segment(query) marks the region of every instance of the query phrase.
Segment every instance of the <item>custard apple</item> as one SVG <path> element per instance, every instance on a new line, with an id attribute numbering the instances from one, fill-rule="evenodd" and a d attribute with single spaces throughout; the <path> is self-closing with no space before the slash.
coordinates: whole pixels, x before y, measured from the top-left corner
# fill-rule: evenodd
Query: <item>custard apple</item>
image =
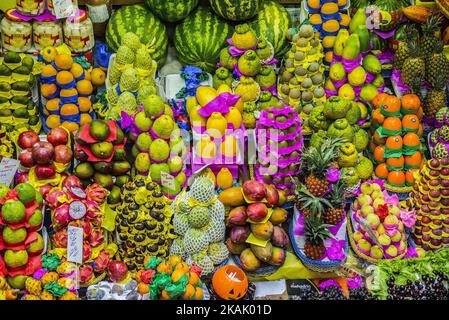
<path id="1" fill-rule="evenodd" d="M 132 64 L 134 63 L 135 59 L 135 53 L 129 47 L 125 46 L 120 46 L 117 51 L 116 58 L 116 63 L 121 65 Z"/>
<path id="2" fill-rule="evenodd" d="M 215 186 L 213 181 L 209 178 L 204 176 L 199 176 L 194 182 L 191 188 L 191 196 L 194 200 L 199 202 L 205 204 L 209 203 L 215 195 Z"/>
<path id="3" fill-rule="evenodd" d="M 135 96 L 134 94 L 128 91 L 124 91 L 120 96 L 117 102 L 117 107 L 131 115 L 134 115 L 137 111 L 138 107 Z"/>
<path id="4" fill-rule="evenodd" d="M 128 90 L 133 91 L 137 91 L 140 85 L 140 77 L 136 69 L 132 68 L 130 68 L 125 70 L 122 74 L 120 78 L 120 89 L 122 92 Z"/>
<path id="5" fill-rule="evenodd" d="M 130 48 L 133 52 L 137 52 L 142 46 L 142 45 L 138 36 L 132 32 L 127 32 L 122 38 L 121 45 Z"/>
<path id="6" fill-rule="evenodd" d="M 173 217 L 173 224 L 175 233 L 179 235 L 184 236 L 186 233 L 190 228 L 189 222 L 188 220 L 188 216 L 184 214 L 179 213 L 175 213 Z"/>
<path id="7" fill-rule="evenodd" d="M 217 265 L 221 263 L 227 259 L 229 254 L 229 251 L 226 245 L 222 242 L 217 242 L 215 243 L 211 243 L 208 248 L 207 254 L 211 259 L 214 264 Z"/>
<path id="8" fill-rule="evenodd" d="M 205 226 L 209 223 L 210 219 L 210 217 L 209 212 L 207 207 L 198 206 L 194 206 L 196 207 L 193 207 L 188 215 L 188 220 L 191 226 L 195 228 L 201 228 Z"/>
<path id="9" fill-rule="evenodd" d="M 201 276 L 206 276 L 213 272 L 214 268 L 213 262 L 212 261 L 208 256 L 200 253 L 197 253 L 187 258 L 186 262 L 191 266 L 193 264 L 197 265 L 201 270 Z"/>
<path id="10" fill-rule="evenodd" d="M 194 228 L 190 228 L 186 233 L 184 237 L 183 241 L 185 252 L 189 255 L 201 252 L 202 251 L 207 249 L 209 244 L 209 239 L 207 234 L 203 230 Z"/>

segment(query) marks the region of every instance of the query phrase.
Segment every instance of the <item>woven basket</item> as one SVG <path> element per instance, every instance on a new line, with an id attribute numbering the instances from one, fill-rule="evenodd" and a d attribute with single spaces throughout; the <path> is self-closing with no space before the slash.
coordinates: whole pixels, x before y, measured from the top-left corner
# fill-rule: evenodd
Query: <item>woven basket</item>
<path id="1" fill-rule="evenodd" d="M 387 191 L 391 193 L 397 194 L 399 198 L 400 193 L 401 194 L 407 194 L 407 198 L 408 196 L 408 195 L 413 189 L 413 187 L 411 186 L 398 187 L 392 186 L 387 183 L 384 183 L 384 186 Z M 379 179 L 384 180 L 378 177 L 373 173 L 373 179 Z"/>
<path id="2" fill-rule="evenodd" d="M 238 255 L 231 254 L 232 259 L 237 266 L 246 271 L 244 272 L 250 276 L 259 277 L 265 277 L 270 275 L 276 272 L 280 267 L 281 266 L 277 266 L 265 265 L 253 271 L 249 271 L 245 270 L 240 261 L 240 259 Z"/>

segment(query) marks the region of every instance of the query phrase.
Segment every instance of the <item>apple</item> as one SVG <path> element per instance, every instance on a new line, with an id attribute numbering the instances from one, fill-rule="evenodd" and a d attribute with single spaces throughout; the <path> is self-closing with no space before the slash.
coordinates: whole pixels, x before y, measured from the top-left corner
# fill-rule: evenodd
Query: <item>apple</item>
<path id="1" fill-rule="evenodd" d="M 55 161 L 59 163 L 66 164 L 70 163 L 72 159 L 73 153 L 71 149 L 65 145 L 60 144 L 62 145 L 57 145 L 54 149 L 54 155 Z"/>
<path id="2" fill-rule="evenodd" d="M 21 149 L 25 149 L 32 148 L 34 144 L 35 144 L 40 141 L 40 138 L 39 137 L 34 131 L 30 130 L 29 131 L 25 131 L 20 134 L 18 138 L 18 144 Z"/>
<path id="3" fill-rule="evenodd" d="M 65 129 L 61 128 L 54 128 L 50 130 L 50 131 L 47 135 L 47 141 L 53 145 L 55 147 L 59 145 L 66 145 L 68 142 L 69 137 L 68 133 Z"/>
<path id="4" fill-rule="evenodd" d="M 109 262 L 108 267 L 108 274 L 110 279 L 115 282 L 119 282 L 123 281 L 126 278 L 128 271 L 127 265 L 122 262 L 115 260 L 113 260 Z"/>
<path id="5" fill-rule="evenodd" d="M 42 141 L 33 145 L 32 150 L 33 160 L 38 164 L 45 165 L 51 163 L 52 160 L 53 162 L 54 156 L 54 148 L 52 144 L 48 142 L 44 142 Z"/>
<path id="6" fill-rule="evenodd" d="M 35 164 L 35 160 L 34 162 L 32 154 L 31 150 L 33 150 L 30 148 L 26 148 L 28 149 L 23 149 L 20 153 L 18 159 L 20 161 L 21 165 L 27 168 L 30 168 L 34 166 Z"/>

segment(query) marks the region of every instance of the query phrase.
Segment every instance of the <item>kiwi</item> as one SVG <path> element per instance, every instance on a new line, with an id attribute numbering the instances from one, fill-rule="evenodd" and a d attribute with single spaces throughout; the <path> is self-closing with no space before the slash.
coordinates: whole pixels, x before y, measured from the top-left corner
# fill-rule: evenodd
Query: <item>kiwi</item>
<path id="1" fill-rule="evenodd" d="M 313 96 L 312 92 L 308 91 L 304 91 L 302 94 L 302 100 L 307 103 L 312 101 L 313 100 Z"/>
<path id="2" fill-rule="evenodd" d="M 324 79 L 323 76 L 323 74 L 319 73 L 316 74 L 311 77 L 312 82 L 314 85 L 318 85 L 322 83 Z"/>
<path id="3" fill-rule="evenodd" d="M 323 88 L 315 88 L 314 92 L 313 93 L 314 97 L 317 98 L 322 98 L 325 94 L 325 92 Z"/>
<path id="4" fill-rule="evenodd" d="M 302 66 L 299 66 L 295 68 L 295 74 L 299 76 L 305 76 L 307 74 L 307 70 Z"/>
<path id="5" fill-rule="evenodd" d="M 302 61 L 304 60 L 306 56 L 304 52 L 302 51 L 297 51 L 294 55 L 294 59 L 297 61 Z"/>

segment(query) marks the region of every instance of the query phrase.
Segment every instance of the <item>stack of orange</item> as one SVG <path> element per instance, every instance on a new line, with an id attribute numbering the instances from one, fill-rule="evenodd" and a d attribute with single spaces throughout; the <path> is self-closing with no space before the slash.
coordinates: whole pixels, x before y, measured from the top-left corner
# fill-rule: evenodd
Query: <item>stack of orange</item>
<path id="1" fill-rule="evenodd" d="M 136 277 L 138 284 L 138 292 L 142 295 L 150 293 L 150 287 L 154 282 L 158 282 L 158 277 L 170 278 L 171 282 L 166 284 L 166 287 L 159 290 L 157 297 L 152 297 L 152 299 L 167 300 L 173 300 L 177 299 L 184 300 L 202 300 L 203 296 L 202 283 L 199 274 L 193 270 L 184 262 L 180 256 L 171 256 L 167 259 L 158 261 L 156 257 L 152 256 L 147 256 L 144 261 L 144 266 L 151 266 L 137 272 Z M 182 290 L 170 290 L 175 287 L 182 288 Z M 156 260 L 159 263 L 154 263 Z"/>
<path id="2" fill-rule="evenodd" d="M 41 94 L 46 100 L 45 106 L 43 112 L 46 117 L 46 124 L 50 129 L 61 126 L 71 131 L 77 131 L 80 125 L 92 122 L 90 114 L 93 111 L 90 97 L 94 90 L 94 83 L 97 85 L 103 85 L 105 76 L 103 71 L 97 68 L 90 71 L 84 70 L 82 66 L 74 61 L 70 55 L 66 54 L 56 54 L 48 61 L 41 73 Z"/>
<path id="3" fill-rule="evenodd" d="M 387 188 L 393 189 L 404 188 L 404 193 L 413 186 L 414 180 L 413 173 L 421 168 L 423 161 L 423 147 L 422 142 L 423 128 L 421 122 L 423 111 L 419 98 L 414 94 L 410 94 L 404 95 L 401 100 L 396 96 L 380 93 L 373 101 L 374 108 L 371 125 L 372 132 L 371 147 L 373 154 L 373 160 L 376 164 L 375 175 L 379 178 L 383 179 L 387 181 Z"/>

